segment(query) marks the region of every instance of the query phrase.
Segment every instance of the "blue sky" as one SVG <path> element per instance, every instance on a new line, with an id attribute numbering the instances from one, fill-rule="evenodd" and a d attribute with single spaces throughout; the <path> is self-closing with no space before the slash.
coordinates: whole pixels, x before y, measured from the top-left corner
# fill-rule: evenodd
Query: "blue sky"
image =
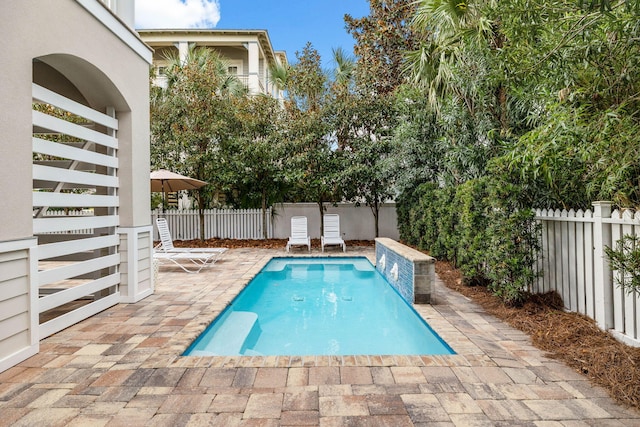
<path id="1" fill-rule="evenodd" d="M 325 67 L 331 66 L 332 48 L 341 47 L 352 54 L 354 39 L 346 32 L 343 16 L 347 13 L 355 17 L 361 17 L 369 14 L 369 0 L 136 0 L 136 27 L 141 29 L 176 28 L 260 29 L 268 30 L 274 50 L 286 50 L 290 62 L 296 62 L 295 51 L 301 51 L 309 40 L 320 54 Z"/>

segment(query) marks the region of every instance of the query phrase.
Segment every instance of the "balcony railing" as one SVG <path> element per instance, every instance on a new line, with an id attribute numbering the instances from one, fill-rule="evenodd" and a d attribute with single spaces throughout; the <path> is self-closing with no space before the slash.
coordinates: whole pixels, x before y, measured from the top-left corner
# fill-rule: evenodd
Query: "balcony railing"
<path id="1" fill-rule="evenodd" d="M 158 73 L 158 70 L 154 79 L 154 84 L 161 87 L 166 88 L 167 82 L 167 78 L 162 69 L 160 69 Z M 245 88 L 248 90 L 250 89 L 249 83 L 250 79 L 250 75 L 246 74 L 238 74 L 236 76 L 243 86 Z M 264 76 L 258 75 L 258 88 L 260 93 L 267 94 L 267 92 L 263 80 Z M 161 68 L 165 67 L 160 67 Z"/>
<path id="2" fill-rule="evenodd" d="M 241 81 L 241 82 L 245 88 L 250 89 L 249 83 L 250 79 L 250 75 L 248 74 L 239 74 L 235 76 Z M 267 94 L 266 90 L 264 86 L 263 80 L 264 76 L 260 75 L 258 75 L 258 87 L 260 92 Z"/>

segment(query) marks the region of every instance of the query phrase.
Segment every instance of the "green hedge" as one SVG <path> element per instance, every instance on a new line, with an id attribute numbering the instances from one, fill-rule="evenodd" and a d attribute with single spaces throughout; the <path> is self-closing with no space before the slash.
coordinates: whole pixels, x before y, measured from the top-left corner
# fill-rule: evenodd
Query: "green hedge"
<path id="1" fill-rule="evenodd" d="M 518 189 L 507 183 L 497 183 L 486 177 L 468 181 L 456 187 L 440 188 L 433 183 L 424 184 L 401 195 L 397 204 L 398 218 L 401 240 L 427 251 L 434 257 L 452 262 L 462 272 L 465 285 L 487 285 L 508 304 L 517 305 L 523 301 L 535 276 L 533 267 L 539 242 L 538 237 L 539 230 L 532 211 L 519 206 L 520 195 Z"/>

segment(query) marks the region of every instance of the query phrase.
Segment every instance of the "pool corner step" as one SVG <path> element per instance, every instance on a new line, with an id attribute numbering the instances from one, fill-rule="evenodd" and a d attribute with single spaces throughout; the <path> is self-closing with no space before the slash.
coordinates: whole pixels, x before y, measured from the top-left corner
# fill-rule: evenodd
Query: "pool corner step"
<path id="1" fill-rule="evenodd" d="M 258 322 L 258 316 L 255 312 L 241 311 L 232 311 L 225 322 L 221 326 L 215 334 L 215 339 L 211 340 L 206 351 L 211 355 L 241 355 L 249 346 L 253 346 L 261 332 Z"/>

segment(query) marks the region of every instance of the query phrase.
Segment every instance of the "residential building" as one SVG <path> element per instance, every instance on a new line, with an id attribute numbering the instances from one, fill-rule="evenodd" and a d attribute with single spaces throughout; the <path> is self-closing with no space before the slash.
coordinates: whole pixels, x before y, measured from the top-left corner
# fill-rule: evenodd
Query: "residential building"
<path id="1" fill-rule="evenodd" d="M 278 99 L 282 99 L 283 93 L 270 80 L 269 68 L 273 65 L 287 65 L 287 59 L 285 51 L 274 51 L 267 30 L 242 30 L 196 29 L 174 30 L 163 29 L 137 30 L 143 40 L 154 49 L 153 61 L 156 71 L 156 84 L 164 85 L 163 72 L 169 62 L 168 57 L 175 57 L 184 58 L 190 48 L 202 48 L 215 49 L 226 59 L 230 72 L 237 75 L 246 85 L 250 94 L 268 94 Z"/>
<path id="2" fill-rule="evenodd" d="M 0 36 L 3 41 L 2 61 L 3 83 L 0 87 L 0 196 L 3 203 L 0 225 L 0 372 L 37 353 L 40 340 L 115 304 L 135 302 L 153 293 L 149 165 L 149 94 L 148 73 L 152 60 L 152 51 L 133 30 L 134 0 L 22 0 L 3 3 Z"/>

